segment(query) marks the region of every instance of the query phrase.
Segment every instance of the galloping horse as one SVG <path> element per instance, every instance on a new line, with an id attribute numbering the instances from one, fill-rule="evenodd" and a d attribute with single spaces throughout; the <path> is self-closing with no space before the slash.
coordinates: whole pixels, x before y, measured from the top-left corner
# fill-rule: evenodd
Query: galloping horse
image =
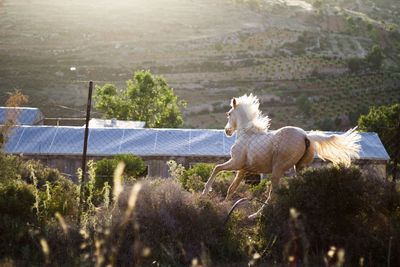
<path id="1" fill-rule="evenodd" d="M 297 171 L 310 164 L 313 160 L 315 151 L 322 160 L 329 160 L 336 164 L 342 163 L 347 166 L 351 164 L 351 158 L 358 158 L 360 147 L 359 142 L 360 136 L 354 128 L 341 135 L 327 135 L 318 131 L 313 131 L 309 133 L 300 128 L 287 126 L 274 131 L 268 131 L 270 120 L 268 116 L 264 116 L 259 109 L 259 99 L 251 94 L 249 95 L 244 95 L 238 98 L 233 98 L 231 102 L 231 109 L 227 112 L 228 122 L 224 129 L 227 136 L 232 136 L 236 130 L 237 139 L 231 149 L 231 159 L 222 164 L 216 165 L 203 190 L 203 194 L 207 194 L 211 189 L 213 183 L 218 172 L 226 170 L 237 170 L 236 176 L 229 188 L 227 194 L 226 199 L 230 199 L 238 186 L 247 173 L 272 173 L 272 189 L 273 195 L 279 187 L 279 181 L 283 174 L 292 167 Z"/>

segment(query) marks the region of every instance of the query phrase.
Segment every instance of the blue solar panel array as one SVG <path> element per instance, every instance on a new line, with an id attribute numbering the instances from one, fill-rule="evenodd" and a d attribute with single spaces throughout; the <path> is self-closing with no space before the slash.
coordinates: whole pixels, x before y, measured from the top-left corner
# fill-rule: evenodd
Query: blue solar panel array
<path id="1" fill-rule="evenodd" d="M 29 125 L 42 124 L 44 119 L 43 115 L 39 109 L 38 108 L 22 107 L 14 108 L 4 107 L 0 107 L 0 124 L 4 124 L 5 122 L 11 118 L 16 120 L 15 124 L 18 125 Z"/>
<path id="2" fill-rule="evenodd" d="M 155 129 L 101 128 L 91 128 L 89 132 L 88 149 L 88 154 L 95 156 L 104 156 L 131 153 L 141 156 L 229 156 L 231 146 L 235 141 L 235 137 L 228 138 L 222 130 L 175 129 Z M 21 126 L 15 128 L 9 138 L 4 151 L 8 153 L 19 154 L 68 155 L 81 155 L 83 146 L 84 128 L 82 127 L 58 126 Z M 365 159 L 388 160 L 389 157 L 378 136 L 376 133 L 361 133 L 362 138 L 361 143 L 361 151 L 360 156 Z"/>

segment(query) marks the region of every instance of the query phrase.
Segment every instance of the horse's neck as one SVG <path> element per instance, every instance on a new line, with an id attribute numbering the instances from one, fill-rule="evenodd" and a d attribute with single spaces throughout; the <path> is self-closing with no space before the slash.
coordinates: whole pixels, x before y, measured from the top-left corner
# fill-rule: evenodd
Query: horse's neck
<path id="1" fill-rule="evenodd" d="M 254 134 L 266 133 L 266 131 L 258 128 L 253 125 L 250 126 L 245 128 L 241 128 L 237 130 L 237 136 L 238 138 Z"/>

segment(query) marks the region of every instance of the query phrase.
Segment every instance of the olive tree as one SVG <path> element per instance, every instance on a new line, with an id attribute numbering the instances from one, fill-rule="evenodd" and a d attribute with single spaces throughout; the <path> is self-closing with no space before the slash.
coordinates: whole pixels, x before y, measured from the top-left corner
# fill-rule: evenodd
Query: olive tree
<path id="1" fill-rule="evenodd" d="M 138 71 L 133 74 L 132 79 L 126 81 L 126 87 L 120 91 L 114 84 L 105 83 L 102 87 L 97 86 L 94 98 L 96 102 L 94 107 L 98 110 L 103 112 L 105 118 L 114 118 L 124 120 L 137 120 L 146 122 L 147 127 L 153 127 L 157 128 L 164 127 L 172 128 L 181 127 L 183 124 L 181 109 L 185 107 L 185 102 L 178 99 L 173 90 L 162 76 L 153 75 L 150 71 Z"/>
<path id="2" fill-rule="evenodd" d="M 378 133 L 379 137 L 381 138 L 382 142 L 387 150 L 393 164 L 393 179 L 396 179 L 398 166 L 397 166 L 400 161 L 400 104 L 395 104 L 391 106 L 372 107 L 367 115 L 361 115 L 358 121 L 358 125 L 361 130 L 374 132 Z"/>

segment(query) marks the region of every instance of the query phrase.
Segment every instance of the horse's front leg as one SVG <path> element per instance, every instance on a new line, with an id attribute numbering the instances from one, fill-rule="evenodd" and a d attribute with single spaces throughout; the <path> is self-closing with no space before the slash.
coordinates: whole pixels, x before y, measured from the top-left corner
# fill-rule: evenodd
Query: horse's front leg
<path id="1" fill-rule="evenodd" d="M 271 181 L 271 186 L 268 197 L 267 201 L 268 203 L 270 199 L 272 203 L 273 205 L 276 201 L 277 197 L 277 191 L 279 190 L 280 184 L 280 179 L 283 175 L 284 173 L 284 169 L 277 166 L 278 167 L 274 167 L 272 174 Z M 261 208 L 255 213 L 247 217 L 250 219 L 251 219 L 255 218 L 260 215 L 264 208 L 265 208 L 266 204 L 263 204 Z"/>
<path id="2" fill-rule="evenodd" d="M 232 183 L 229 187 L 227 193 L 227 197 L 226 195 L 225 201 L 230 199 L 233 194 L 236 190 L 240 183 L 243 179 L 245 177 L 245 173 L 247 173 L 243 170 L 239 170 L 236 175 Z"/>
<path id="3" fill-rule="evenodd" d="M 221 171 L 228 170 L 233 170 L 234 168 L 233 160 L 231 158 L 230 160 L 222 164 L 220 164 L 216 165 L 212 172 L 212 173 L 208 180 L 202 193 L 203 195 L 206 194 L 211 191 L 211 188 L 213 183 L 215 179 L 217 174 Z"/>

